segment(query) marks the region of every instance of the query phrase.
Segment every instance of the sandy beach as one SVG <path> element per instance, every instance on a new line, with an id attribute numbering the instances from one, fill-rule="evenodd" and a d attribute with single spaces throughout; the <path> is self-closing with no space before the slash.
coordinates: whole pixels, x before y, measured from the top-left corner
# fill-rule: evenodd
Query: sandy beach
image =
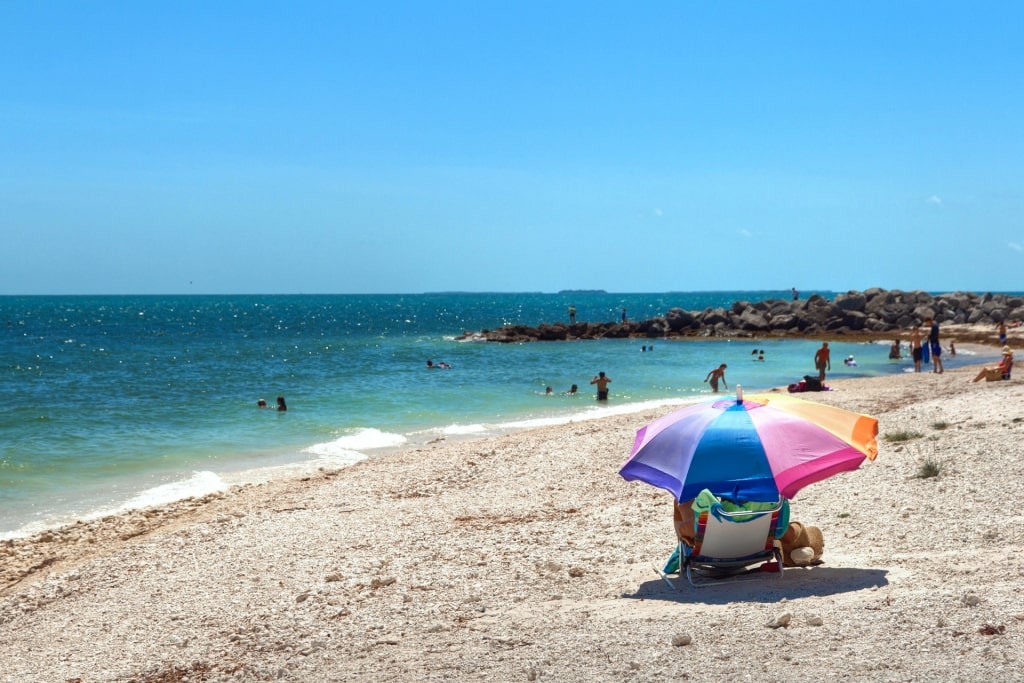
<path id="1" fill-rule="evenodd" d="M 637 429 L 670 409 L 585 421 L 475 441 L 441 442 L 298 480 L 240 487 L 211 497 L 62 528 L 30 539 L 0 543 L 0 682 L 193 681 L 400 681 L 413 680 L 566 681 L 758 680 L 765 681 L 929 681 L 1024 680 L 1024 512 L 1024 382 L 970 382 L 977 369 L 835 381 L 830 391 L 803 397 L 878 417 L 880 456 L 857 470 L 805 488 L 792 502 L 793 519 L 822 528 L 825 539 L 824 565 L 786 570 L 784 576 L 694 590 L 683 581 L 673 590 L 656 574 L 674 545 L 669 493 L 618 477 Z M 940 464 L 938 477 L 919 477 L 926 459 Z"/>

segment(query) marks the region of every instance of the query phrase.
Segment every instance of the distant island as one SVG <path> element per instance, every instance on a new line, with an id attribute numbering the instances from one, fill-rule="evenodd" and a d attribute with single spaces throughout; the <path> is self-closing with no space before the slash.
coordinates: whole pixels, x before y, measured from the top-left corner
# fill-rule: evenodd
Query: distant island
<path id="1" fill-rule="evenodd" d="M 445 296 L 468 296 L 491 295 L 501 295 L 509 293 L 502 291 L 481 291 L 459 290 L 443 290 L 439 291 L 427 291 L 422 293 L 423 295 L 434 296 L 442 295 Z M 518 294 L 544 294 L 540 291 L 526 291 L 524 292 L 515 292 Z"/>
<path id="2" fill-rule="evenodd" d="M 556 293 L 560 295 L 571 294 L 587 295 L 590 294 L 607 294 L 607 291 L 602 289 L 573 289 L 569 290 L 561 290 Z"/>

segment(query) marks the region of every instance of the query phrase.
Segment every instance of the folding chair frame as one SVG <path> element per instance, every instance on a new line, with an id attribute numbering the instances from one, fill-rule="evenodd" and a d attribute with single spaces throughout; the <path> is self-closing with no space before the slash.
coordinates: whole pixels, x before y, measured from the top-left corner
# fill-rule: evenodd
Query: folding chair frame
<path id="1" fill-rule="evenodd" d="M 683 541 L 679 542 L 680 574 L 685 573 L 689 583 L 695 588 L 747 579 L 738 578 L 754 572 L 761 573 L 760 568 L 749 570 L 750 565 L 774 561 L 777 567 L 778 578 L 782 578 L 783 566 L 781 547 L 775 536 L 783 501 L 779 500 L 778 506 L 773 509 L 761 511 L 744 511 L 729 512 L 716 505 L 713 509 L 715 515 L 727 521 L 713 521 L 713 525 L 724 524 L 750 524 L 767 516 L 771 518 L 763 540 L 758 537 L 751 539 L 754 543 L 763 542 L 761 548 L 753 552 L 737 556 L 721 556 L 705 554 L 705 538 L 709 522 L 709 511 L 701 511 L 697 521 L 696 536 L 692 547 Z M 706 573 L 712 580 L 701 582 L 693 580 L 696 572 Z M 672 585 L 663 574 L 663 578 Z"/>

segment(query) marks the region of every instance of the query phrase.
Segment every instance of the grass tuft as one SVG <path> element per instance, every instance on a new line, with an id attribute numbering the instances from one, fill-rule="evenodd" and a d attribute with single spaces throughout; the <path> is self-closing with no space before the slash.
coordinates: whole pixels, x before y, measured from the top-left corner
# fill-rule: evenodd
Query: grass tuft
<path id="1" fill-rule="evenodd" d="M 890 434 L 885 434 L 883 437 L 887 442 L 898 443 L 909 441 L 920 438 L 924 435 L 922 433 L 910 431 L 903 431 Z"/>
<path id="2" fill-rule="evenodd" d="M 927 458 L 919 467 L 916 477 L 924 479 L 937 477 L 942 473 L 943 465 L 941 462 L 931 458 Z"/>

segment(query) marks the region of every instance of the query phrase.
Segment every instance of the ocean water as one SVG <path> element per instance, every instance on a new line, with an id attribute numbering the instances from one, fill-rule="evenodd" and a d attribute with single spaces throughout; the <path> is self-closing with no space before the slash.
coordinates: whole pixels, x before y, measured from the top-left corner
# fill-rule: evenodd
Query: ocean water
<path id="1" fill-rule="evenodd" d="M 232 484 L 278 476 L 283 472 L 349 464 L 367 457 L 386 457 L 387 449 L 439 439 L 476 436 L 698 398 L 710 391 L 702 380 L 710 369 L 727 362 L 727 382 L 750 390 L 788 384 L 813 371 L 812 357 L 820 342 L 799 340 L 600 340 L 509 345 L 453 341 L 462 331 L 565 320 L 568 305 L 576 306 L 578 321 L 617 321 L 624 306 L 632 320 L 655 317 L 676 306 L 691 310 L 789 296 L 787 291 L 638 294 L 573 293 L 361 295 L 0 297 L 0 389 L 7 405 L 0 413 L 0 539 L 21 536 L 47 527 L 222 489 Z M 833 378 L 905 372 L 910 361 L 889 361 L 887 345 L 832 342 Z M 610 402 L 599 406 L 588 381 L 600 370 L 612 377 Z M 278 395 L 286 397 L 288 412 L 257 409 L 259 397 L 273 405 Z M 991 358 L 960 355 L 946 364 L 986 362 Z M 451 364 L 451 369 L 426 369 L 427 359 Z M 859 365 L 847 369 L 840 360 L 854 354 Z M 765 350 L 765 361 L 755 361 L 754 349 Z M 580 387 L 576 395 L 564 394 L 573 383 Z"/>

